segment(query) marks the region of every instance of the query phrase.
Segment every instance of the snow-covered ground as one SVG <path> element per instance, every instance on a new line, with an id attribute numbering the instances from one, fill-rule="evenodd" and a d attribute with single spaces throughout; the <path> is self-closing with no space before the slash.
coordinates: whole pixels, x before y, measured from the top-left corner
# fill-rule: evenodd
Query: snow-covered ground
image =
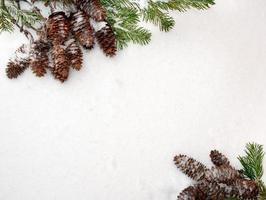
<path id="1" fill-rule="evenodd" d="M 211 149 L 216 148 L 227 154 L 235 165 L 239 166 L 236 156 L 242 153 L 246 142 L 253 141 L 266 145 L 266 0 L 216 0 L 217 4 L 207 11 L 191 11 L 175 15 L 176 21 L 176 28 L 169 33 L 162 33 L 153 27 L 153 41 L 147 47 L 132 46 L 121 52 L 113 59 L 106 58 L 98 48 L 85 54 L 86 66 L 79 72 L 72 71 L 70 78 L 66 83 L 61 84 L 50 76 L 38 79 L 29 70 L 16 80 L 8 80 L 5 75 L 5 65 L 16 48 L 25 41 L 23 34 L 1 34 L 0 39 L 1 65 L 0 72 L 0 200 L 157 200 L 174 200 L 181 189 L 189 185 L 190 181 L 176 169 L 172 161 L 174 154 L 184 153 L 194 157 L 209 165 L 208 153 Z"/>

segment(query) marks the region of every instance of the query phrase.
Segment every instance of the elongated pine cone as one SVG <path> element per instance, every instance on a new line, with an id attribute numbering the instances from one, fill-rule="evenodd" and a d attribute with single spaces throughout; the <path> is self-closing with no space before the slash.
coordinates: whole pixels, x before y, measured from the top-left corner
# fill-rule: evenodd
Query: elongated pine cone
<path id="1" fill-rule="evenodd" d="M 100 1 L 101 0 L 90 0 L 89 12 L 91 17 L 96 21 L 98 22 L 101 21 L 105 21 L 107 16 L 106 11 L 103 7 Z"/>
<path id="2" fill-rule="evenodd" d="M 47 34 L 48 38 L 52 41 L 54 45 L 61 44 L 65 43 L 64 42 L 67 38 L 70 32 L 70 27 L 69 22 L 64 12 L 56 12 L 52 14 L 51 14 L 48 19 L 47 22 Z"/>
<path id="3" fill-rule="evenodd" d="M 88 14 L 87 14 L 83 11 L 77 11 L 76 13 L 72 14 L 71 18 L 71 22 L 72 32 L 76 39 L 84 48 L 89 49 L 93 48 L 94 44 L 94 30 L 90 23 Z"/>
<path id="4" fill-rule="evenodd" d="M 11 79 L 14 78 L 16 78 L 25 71 L 26 67 L 27 69 L 29 65 L 29 55 L 30 49 L 28 45 L 22 45 L 21 47 L 17 49 L 15 53 L 15 57 L 11 59 L 10 60 L 7 65 L 6 72 L 7 77 Z"/>
<path id="5" fill-rule="evenodd" d="M 205 176 L 205 175 L 208 170 L 205 165 L 197 161 L 192 158 L 188 157 L 184 155 L 179 155 L 174 158 L 175 165 L 184 173 L 194 180 L 197 181 L 199 181 L 206 177 Z"/>
<path id="6" fill-rule="evenodd" d="M 69 59 L 66 52 L 65 47 L 62 45 L 54 45 L 52 51 L 52 56 L 53 62 L 52 73 L 56 79 L 61 80 L 59 81 L 63 82 L 66 80 L 67 80 L 69 73 Z"/>
<path id="7" fill-rule="evenodd" d="M 199 199 L 197 197 L 199 193 L 198 189 L 196 187 L 190 186 L 186 188 L 178 195 L 177 199 L 180 200 L 195 200 Z"/>
<path id="8" fill-rule="evenodd" d="M 49 66 L 49 58 L 48 53 L 50 48 L 48 43 L 41 40 L 38 40 L 34 42 L 32 46 L 30 60 L 30 66 L 33 72 L 36 76 L 41 77 L 46 73 L 46 70 Z"/>
<path id="9" fill-rule="evenodd" d="M 115 55 L 117 50 L 116 45 L 116 41 L 114 33 L 110 25 L 106 24 L 105 26 L 95 33 L 96 37 L 101 49 L 103 50 L 106 55 L 111 57 Z"/>
<path id="10" fill-rule="evenodd" d="M 27 68 L 29 64 L 30 63 L 21 61 L 19 62 L 13 61 L 9 61 L 7 65 L 6 72 L 8 78 L 13 79 L 11 78 L 16 78 L 25 71 L 26 67 Z"/>
<path id="11" fill-rule="evenodd" d="M 225 165 L 230 165 L 230 163 L 226 156 L 223 155 L 223 154 L 216 150 L 212 150 L 210 154 L 211 161 L 212 161 L 214 165 L 218 166 Z"/>
<path id="12" fill-rule="evenodd" d="M 81 49 L 79 45 L 73 40 L 68 46 L 66 50 L 69 58 L 70 60 L 71 65 L 74 69 L 79 70 L 81 69 L 83 61 L 83 54 Z"/>

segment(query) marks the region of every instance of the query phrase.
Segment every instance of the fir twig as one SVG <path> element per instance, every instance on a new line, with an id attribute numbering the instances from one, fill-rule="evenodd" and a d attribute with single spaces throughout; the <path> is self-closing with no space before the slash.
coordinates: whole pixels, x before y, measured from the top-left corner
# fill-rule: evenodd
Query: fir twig
<path id="1" fill-rule="evenodd" d="M 246 155 L 244 156 L 239 156 L 238 158 L 244 169 L 244 174 L 249 178 L 253 180 L 260 180 L 263 174 L 263 161 L 264 155 L 263 146 L 255 143 L 249 143 L 246 145 L 246 149 L 245 151 Z"/>
<path id="2" fill-rule="evenodd" d="M 266 187 L 263 181 L 262 182 L 263 170 L 263 161 L 265 153 L 264 154 L 263 146 L 255 143 L 248 143 L 246 146 L 245 152 L 246 156 L 239 156 L 238 158 L 243 168 L 243 172 L 245 176 L 251 179 L 256 181 L 259 187 L 260 192 L 259 199 L 261 200 L 265 200 L 266 198 Z"/>

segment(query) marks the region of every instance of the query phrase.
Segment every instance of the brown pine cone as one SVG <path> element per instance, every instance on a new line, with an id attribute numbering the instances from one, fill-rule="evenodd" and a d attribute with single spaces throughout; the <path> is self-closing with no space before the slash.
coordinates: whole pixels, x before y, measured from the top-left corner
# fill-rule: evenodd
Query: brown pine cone
<path id="1" fill-rule="evenodd" d="M 90 4 L 89 11 L 90 15 L 94 20 L 98 22 L 101 21 L 105 21 L 107 17 L 106 11 L 103 7 L 100 1 L 101 0 L 90 0 Z"/>
<path id="2" fill-rule="evenodd" d="M 77 12 L 72 14 L 71 19 L 72 32 L 76 39 L 84 48 L 89 49 L 93 48 L 94 44 L 94 30 L 90 23 L 88 14 L 87 14 L 83 11 L 77 11 Z"/>
<path id="3" fill-rule="evenodd" d="M 205 178 L 205 175 L 208 170 L 206 166 L 192 158 L 188 157 L 184 155 L 178 155 L 180 156 L 175 156 L 174 160 L 175 164 L 180 170 L 191 178 L 196 181 L 199 181 Z"/>
<path id="4" fill-rule="evenodd" d="M 26 45 L 24 44 L 15 51 L 15 57 L 8 62 L 6 70 L 6 74 L 8 78 L 13 79 L 11 78 L 16 78 L 25 71 L 25 70 L 29 65 L 29 56 L 30 50 L 29 45 Z"/>
<path id="5" fill-rule="evenodd" d="M 232 192 L 231 196 L 243 199 L 258 199 L 259 192 L 259 188 L 256 182 L 252 180 L 238 179 L 232 187 L 233 189 L 231 190 L 235 192 Z"/>
<path id="6" fill-rule="evenodd" d="M 81 49 L 77 43 L 73 40 L 68 46 L 66 50 L 72 67 L 77 70 L 80 70 L 82 66 L 83 61 L 82 56 L 83 58 L 83 54 Z"/>
<path id="7" fill-rule="evenodd" d="M 223 154 L 216 150 L 212 150 L 214 151 L 211 151 L 210 155 L 211 161 L 212 161 L 214 165 L 218 166 L 225 165 L 230 165 L 230 163 L 226 156 L 223 155 Z"/>
<path id="8" fill-rule="evenodd" d="M 196 188 L 192 186 L 190 186 L 186 188 L 178 195 L 177 200 L 197 200 L 197 192 L 198 192 Z"/>
<path id="9" fill-rule="evenodd" d="M 76 4 L 78 9 L 86 12 L 86 14 L 90 6 L 90 0 L 76 0 L 75 3 Z"/>
<path id="10" fill-rule="evenodd" d="M 33 72 L 36 76 L 41 77 L 46 73 L 46 68 L 50 67 L 49 66 L 49 58 L 48 53 L 50 48 L 49 44 L 41 40 L 38 40 L 33 43 L 31 52 L 30 61 L 30 66 Z"/>
<path id="11" fill-rule="evenodd" d="M 220 183 L 231 184 L 236 181 L 236 179 L 242 178 L 242 175 L 235 169 L 231 166 L 230 165 L 226 166 L 227 165 L 222 165 L 218 167 L 212 167 L 206 174 L 205 178 L 210 181 L 215 181 Z"/>
<path id="12" fill-rule="evenodd" d="M 66 80 L 67 80 L 69 73 L 69 59 L 66 52 L 65 47 L 61 45 L 54 45 L 52 51 L 52 56 L 53 62 L 52 73 L 56 79 L 61 80 L 59 81 L 63 82 Z"/>
<path id="13" fill-rule="evenodd" d="M 114 33 L 110 25 L 106 24 L 105 26 L 95 33 L 96 37 L 101 49 L 103 50 L 106 55 L 111 57 L 115 55 L 117 50 L 116 45 L 116 41 Z"/>
<path id="14" fill-rule="evenodd" d="M 27 68 L 29 63 L 27 62 L 20 61 L 20 62 L 13 61 L 9 61 L 7 65 L 6 72 L 7 77 L 10 79 L 16 78 L 25 71 L 26 67 Z"/>
<path id="15" fill-rule="evenodd" d="M 52 14 L 51 14 L 48 19 L 47 22 L 47 34 L 48 38 L 52 41 L 54 45 L 63 44 L 64 42 L 67 38 L 69 34 L 70 30 L 69 22 L 64 12 L 56 12 Z"/>

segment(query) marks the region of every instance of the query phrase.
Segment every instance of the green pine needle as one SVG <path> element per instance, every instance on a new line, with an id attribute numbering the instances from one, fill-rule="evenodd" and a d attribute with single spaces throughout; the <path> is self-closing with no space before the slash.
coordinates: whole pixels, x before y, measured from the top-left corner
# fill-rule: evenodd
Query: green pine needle
<path id="1" fill-rule="evenodd" d="M 263 146 L 255 143 L 249 143 L 246 145 L 246 149 L 245 151 L 246 155 L 244 156 L 239 156 L 238 158 L 243 167 L 244 171 L 244 175 L 253 180 L 260 180 L 263 174 L 263 161 L 264 155 Z"/>
<path id="2" fill-rule="evenodd" d="M 261 179 L 263 175 L 263 162 L 264 156 L 265 154 L 263 150 L 263 146 L 255 143 L 248 143 L 246 146 L 245 152 L 246 156 L 239 156 L 238 158 L 243 168 L 244 175 L 252 180 L 256 181 L 259 187 L 260 193 L 258 199 L 261 200 L 266 200 L 266 187 L 264 183 Z"/>
<path id="3" fill-rule="evenodd" d="M 6 31 L 8 32 L 12 32 L 14 29 L 13 25 L 12 20 L 9 14 L 5 9 L 1 8 L 0 9 L 0 32 Z"/>

